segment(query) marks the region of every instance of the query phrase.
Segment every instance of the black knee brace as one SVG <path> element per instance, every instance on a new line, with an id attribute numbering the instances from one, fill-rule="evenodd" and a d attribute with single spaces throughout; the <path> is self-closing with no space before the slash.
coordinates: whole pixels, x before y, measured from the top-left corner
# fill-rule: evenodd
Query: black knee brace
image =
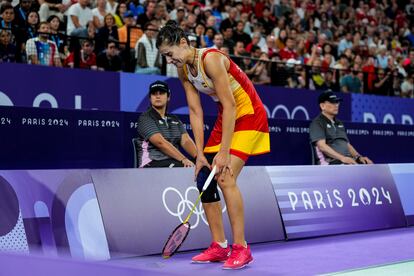
<path id="1" fill-rule="evenodd" d="M 220 201 L 220 198 L 217 186 L 217 182 L 218 181 L 213 178 L 210 184 L 201 197 L 201 202 L 206 203 L 210 203 Z M 211 171 L 211 170 L 206 167 L 203 167 L 200 171 L 197 177 L 197 187 L 200 193 L 202 192 L 202 189 Z"/>

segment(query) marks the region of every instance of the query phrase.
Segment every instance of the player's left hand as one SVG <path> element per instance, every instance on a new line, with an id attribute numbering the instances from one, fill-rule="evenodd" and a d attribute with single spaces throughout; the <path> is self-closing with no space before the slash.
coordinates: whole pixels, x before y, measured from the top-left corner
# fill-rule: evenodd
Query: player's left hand
<path id="1" fill-rule="evenodd" d="M 230 176 L 233 176 L 233 171 L 231 167 L 231 163 L 230 154 L 227 152 L 223 151 L 219 151 L 216 155 L 213 160 L 212 166 L 214 167 L 214 164 L 217 168 L 217 177 L 221 177 L 224 179 L 227 173 L 230 173 Z"/>

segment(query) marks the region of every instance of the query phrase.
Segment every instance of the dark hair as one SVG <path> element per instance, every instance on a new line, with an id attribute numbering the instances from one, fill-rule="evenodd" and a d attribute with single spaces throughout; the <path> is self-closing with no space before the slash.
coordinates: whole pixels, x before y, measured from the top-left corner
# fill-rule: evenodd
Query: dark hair
<path id="1" fill-rule="evenodd" d="M 29 16 L 31 13 L 35 13 L 37 15 L 38 21 L 36 25 L 35 26 L 36 31 L 39 27 L 40 23 L 40 17 L 39 13 L 35 10 L 31 10 L 27 13 L 26 22 L 29 27 L 28 18 L 29 20 Z M 49 22 L 50 21 L 46 22 L 49 23 Z"/>
<path id="2" fill-rule="evenodd" d="M 2 3 L 4 4 L 0 5 L 1 9 L 0 7 L 0 14 L 4 13 L 5 11 L 10 9 L 14 10 L 12 5 L 8 2 L 5 2 L 7 3 Z"/>
<path id="3" fill-rule="evenodd" d="M 173 20 L 169 20 L 164 27 L 162 27 L 158 34 L 156 42 L 156 47 L 159 48 L 163 43 L 167 43 L 167 45 L 171 45 L 178 44 L 182 38 L 185 38 L 188 44 L 190 44 L 189 40 L 187 36 L 183 30 L 178 26 L 177 22 Z"/>
<path id="4" fill-rule="evenodd" d="M 115 44 L 115 47 L 118 48 L 119 48 L 119 45 L 117 40 L 114 40 L 111 36 L 105 44 L 105 48 L 109 48 L 107 47 L 111 44 Z"/>
<path id="5" fill-rule="evenodd" d="M 80 40 L 81 47 L 82 46 L 87 43 L 91 45 L 92 46 L 94 46 L 94 41 L 89 39 L 84 39 Z"/>
<path id="6" fill-rule="evenodd" d="M 58 19 L 60 23 L 62 23 L 59 17 L 55 15 L 52 15 L 47 18 L 47 22 L 51 23 L 52 20 L 56 18 Z"/>

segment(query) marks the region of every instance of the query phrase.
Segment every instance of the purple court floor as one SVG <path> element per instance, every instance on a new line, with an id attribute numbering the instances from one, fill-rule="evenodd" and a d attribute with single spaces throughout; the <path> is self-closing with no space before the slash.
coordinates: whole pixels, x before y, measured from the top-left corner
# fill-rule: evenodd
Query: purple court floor
<path id="1" fill-rule="evenodd" d="M 253 263 L 244 269 L 237 271 L 237 275 L 311 275 L 334 272 L 351 269 L 414 259 L 414 227 L 388 230 L 350 234 L 294 241 L 257 244 L 252 246 L 253 255 L 255 259 Z M 227 275 L 234 272 L 221 269 L 221 264 L 191 264 L 190 259 L 197 252 L 179 253 L 166 261 L 157 256 L 134 258 L 112 261 L 113 264 L 138 268 L 145 271 L 149 274 L 166 273 L 173 275 Z"/>
<path id="2" fill-rule="evenodd" d="M 94 275 L 106 276 L 113 275 L 119 276 L 140 275 L 227 275 L 231 274 L 244 275 L 311 275 L 336 272 L 346 270 L 410 260 L 414 260 L 414 227 L 342 235 L 284 242 L 265 243 L 252 245 L 252 251 L 255 259 L 253 263 L 244 269 L 235 271 L 222 270 L 220 263 L 204 264 L 190 264 L 190 258 L 199 251 L 181 253 L 177 254 L 170 259 L 164 260 L 159 256 L 151 256 L 121 259 L 102 262 L 89 262 L 46 258 L 37 256 L 25 256 L 5 254 L 0 255 L 0 276 L 27 275 L 35 276 L 39 275 L 58 275 L 62 276 L 71 275 L 79 276 Z"/>

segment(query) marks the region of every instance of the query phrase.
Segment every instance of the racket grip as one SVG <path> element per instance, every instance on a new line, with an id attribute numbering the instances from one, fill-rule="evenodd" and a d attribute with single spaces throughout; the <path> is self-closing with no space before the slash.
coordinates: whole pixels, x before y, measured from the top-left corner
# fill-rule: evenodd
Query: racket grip
<path id="1" fill-rule="evenodd" d="M 207 179 L 202 189 L 203 193 L 206 190 L 214 177 L 216 173 L 216 166 L 214 166 Z"/>

